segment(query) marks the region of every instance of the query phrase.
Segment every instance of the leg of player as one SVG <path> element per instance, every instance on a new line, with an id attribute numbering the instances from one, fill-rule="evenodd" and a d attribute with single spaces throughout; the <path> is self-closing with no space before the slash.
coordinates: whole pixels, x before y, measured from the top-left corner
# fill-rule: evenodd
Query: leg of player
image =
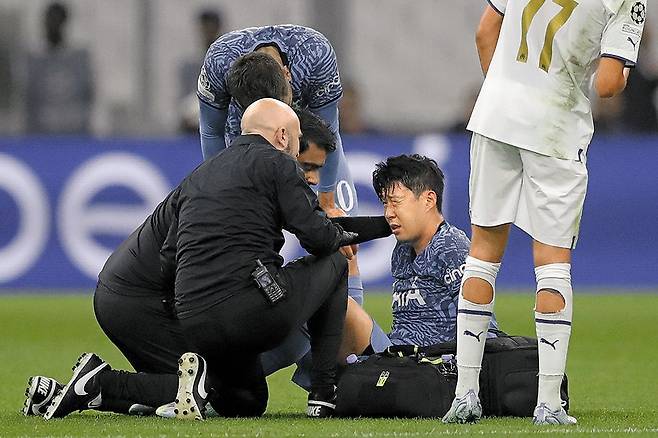
<path id="1" fill-rule="evenodd" d="M 539 383 L 538 398 L 533 420 L 535 424 L 576 424 L 576 419 L 566 414 L 561 404 L 560 389 L 565 370 L 572 319 L 573 297 L 570 272 L 571 249 L 550 246 L 534 240 L 533 248 L 537 289 L 535 312 L 536 332 L 539 344 Z"/>
<path id="2" fill-rule="evenodd" d="M 363 294 L 364 290 L 362 282 L 360 276 L 360 274 L 357 257 L 356 253 L 351 260 L 348 260 L 348 269 L 349 273 L 348 280 L 348 296 L 352 298 L 358 305 L 363 306 Z"/>
<path id="3" fill-rule="evenodd" d="M 457 328 L 457 354 L 458 380 L 455 393 L 455 399 L 450 409 L 442 420 L 447 423 L 462 423 L 476 421 L 482 416 L 482 410 L 478 396 L 479 390 L 479 376 L 487 332 L 493 310 L 495 294 L 495 282 L 509 234 L 510 224 L 505 224 L 493 227 L 482 227 L 474 225 L 470 253 L 466 261 L 458 303 Z"/>
<path id="4" fill-rule="evenodd" d="M 346 317 L 343 332 L 343 338 L 339 352 L 338 361 L 339 365 L 345 365 L 348 356 L 353 355 L 373 354 L 385 350 L 391 343 L 388 337 L 367 312 L 352 299 L 348 297 L 348 303 Z"/>

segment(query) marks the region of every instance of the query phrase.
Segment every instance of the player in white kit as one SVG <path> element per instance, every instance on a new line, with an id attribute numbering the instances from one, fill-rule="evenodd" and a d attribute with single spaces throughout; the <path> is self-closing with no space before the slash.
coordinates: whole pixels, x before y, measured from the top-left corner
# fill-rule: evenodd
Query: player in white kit
<path id="1" fill-rule="evenodd" d="M 592 85 L 600 97 L 612 97 L 624 89 L 629 72 L 636 62 L 646 14 L 647 0 L 489 0 L 478 29 L 476 40 L 485 80 L 468 126 L 473 133 L 471 145 L 470 202 L 472 242 L 466 264 L 458 303 L 457 338 L 458 381 L 455 400 L 442 421 L 448 423 L 477 421 L 481 416 L 478 381 L 484 345 L 476 334 L 487 330 L 494 303 L 496 280 L 512 222 L 533 237 L 533 252 L 537 285 L 535 313 L 536 331 L 539 342 L 539 393 L 534 415 L 534 424 L 575 424 L 576 420 L 562 409 L 559 389 L 564 374 L 571 328 L 573 300 L 570 271 L 571 251 L 576 244 L 587 184 L 586 156 L 593 130 L 589 93 Z"/>

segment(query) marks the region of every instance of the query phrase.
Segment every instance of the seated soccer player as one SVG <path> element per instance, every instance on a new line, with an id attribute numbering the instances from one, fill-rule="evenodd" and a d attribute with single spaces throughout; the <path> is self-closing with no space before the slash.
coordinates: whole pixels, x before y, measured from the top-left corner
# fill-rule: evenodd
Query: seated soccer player
<path id="1" fill-rule="evenodd" d="M 444 176 L 434 160 L 419 155 L 401 155 L 377 164 L 373 176 L 373 187 L 383 204 L 385 217 L 398 242 L 392 254 L 391 269 L 393 280 L 393 323 L 389 338 L 393 344 L 409 344 L 425 346 L 456 340 L 457 304 L 461 278 L 470 243 L 466 233 L 445 221 L 442 211 Z M 495 318 L 492 318 L 490 329 L 497 329 Z M 488 335 L 481 332 L 471 334 L 477 338 Z"/>

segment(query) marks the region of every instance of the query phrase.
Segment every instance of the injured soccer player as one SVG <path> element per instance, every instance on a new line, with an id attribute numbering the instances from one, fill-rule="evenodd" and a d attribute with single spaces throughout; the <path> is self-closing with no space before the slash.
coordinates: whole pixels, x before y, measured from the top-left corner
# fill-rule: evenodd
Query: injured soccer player
<path id="1" fill-rule="evenodd" d="M 391 260 L 391 271 L 393 279 L 393 298 L 392 302 L 393 322 L 389 336 L 391 344 L 427 346 L 456 340 L 456 332 L 458 294 L 470 243 L 465 233 L 445 220 L 442 211 L 444 176 L 435 161 L 420 155 L 400 155 L 378 163 L 373 174 L 373 187 L 383 204 L 385 217 L 397 241 Z M 492 318 L 488 333 L 473 333 L 478 337 L 493 337 L 497 328 L 496 319 Z"/>

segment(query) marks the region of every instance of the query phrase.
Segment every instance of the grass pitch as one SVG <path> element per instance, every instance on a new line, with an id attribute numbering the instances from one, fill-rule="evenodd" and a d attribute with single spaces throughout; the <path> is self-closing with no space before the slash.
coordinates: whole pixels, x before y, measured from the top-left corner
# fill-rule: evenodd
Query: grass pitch
<path id="1" fill-rule="evenodd" d="M 529 419 L 511 418 L 484 419 L 476 425 L 444 425 L 438 420 L 395 419 L 309 420 L 304 417 L 306 394 L 288 380 L 292 369 L 284 370 L 270 377 L 270 401 L 266 415 L 259 419 L 210 419 L 204 422 L 184 422 L 154 418 L 140 418 L 91 412 L 71 415 L 65 419 L 46 421 L 40 418 L 26 418 L 20 414 L 26 382 L 30 375 L 41 374 L 54 377 L 65 383 L 71 376 L 70 368 L 81 352 L 90 351 L 98 353 L 116 369 L 129 369 L 128 364 L 115 347 L 104 337 L 93 316 L 91 296 L 85 295 L 53 296 L 46 295 L 16 296 L 0 296 L 0 437 L 14 436 L 105 437 L 198 436 L 277 437 L 294 436 L 317 437 L 413 437 L 459 435 L 539 435 L 550 436 L 567 434 L 638 435 L 658 435 L 658 294 L 620 294 L 576 296 L 575 317 L 568 367 L 572 413 L 580 421 L 576 427 L 533 427 Z M 533 335 L 532 295 L 498 294 L 496 311 L 503 330 L 514 334 Z M 371 294 L 366 296 L 366 308 L 385 327 L 390 325 L 390 296 Z"/>

